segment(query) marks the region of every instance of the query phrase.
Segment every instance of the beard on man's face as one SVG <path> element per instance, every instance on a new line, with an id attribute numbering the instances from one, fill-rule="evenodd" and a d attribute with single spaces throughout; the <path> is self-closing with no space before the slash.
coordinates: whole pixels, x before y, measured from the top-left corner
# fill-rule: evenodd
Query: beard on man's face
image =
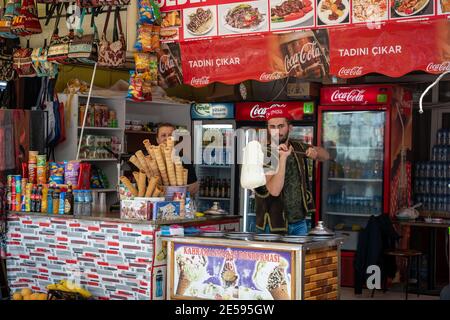
<path id="1" fill-rule="evenodd" d="M 287 142 L 289 135 L 289 133 L 287 133 L 287 134 L 283 136 L 279 136 L 279 144 L 285 144 Z"/>

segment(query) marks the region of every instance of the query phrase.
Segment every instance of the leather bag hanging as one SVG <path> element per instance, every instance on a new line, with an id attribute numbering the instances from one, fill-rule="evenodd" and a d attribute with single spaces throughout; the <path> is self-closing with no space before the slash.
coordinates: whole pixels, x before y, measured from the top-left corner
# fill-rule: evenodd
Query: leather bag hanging
<path id="1" fill-rule="evenodd" d="M 120 15 L 120 8 L 118 7 L 116 8 L 114 21 L 115 25 L 115 30 L 117 26 L 119 30 L 119 40 L 111 42 L 107 40 L 107 29 L 110 18 L 112 7 L 109 7 L 105 23 L 101 40 L 99 44 L 99 56 L 98 63 L 100 66 L 111 67 L 118 67 L 124 65 L 126 61 L 126 45 L 125 38 L 123 33 Z"/>

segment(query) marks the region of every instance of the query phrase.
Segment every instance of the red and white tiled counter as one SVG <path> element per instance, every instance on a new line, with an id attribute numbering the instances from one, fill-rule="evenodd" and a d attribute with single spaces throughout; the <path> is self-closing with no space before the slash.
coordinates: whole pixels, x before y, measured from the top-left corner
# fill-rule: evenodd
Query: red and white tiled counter
<path id="1" fill-rule="evenodd" d="M 98 299 L 165 300 L 166 256 L 160 241 L 160 226 L 149 221 L 134 221 L 109 218 L 58 216 L 24 213 L 9 213 L 8 218 L 7 245 L 7 272 L 9 285 L 12 292 L 24 288 L 45 292 L 48 284 L 55 283 L 63 279 L 71 279 L 78 281 Z M 219 230 L 238 231 L 240 216 L 230 216 L 217 219 L 204 219 L 193 221 L 176 222 L 177 224 L 211 226 Z"/>

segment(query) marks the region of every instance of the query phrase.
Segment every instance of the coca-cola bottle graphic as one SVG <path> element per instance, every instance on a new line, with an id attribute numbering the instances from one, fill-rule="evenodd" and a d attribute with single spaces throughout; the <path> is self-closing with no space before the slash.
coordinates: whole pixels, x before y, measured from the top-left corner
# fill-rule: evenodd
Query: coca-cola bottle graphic
<path id="1" fill-rule="evenodd" d="M 290 76 L 304 78 L 320 78 L 328 75 L 328 60 L 326 56 L 327 53 L 321 44 L 316 35 L 313 31 L 305 31 L 301 33 L 294 33 L 281 36 L 280 43 L 280 48 L 284 58 L 285 66 L 285 70 Z"/>

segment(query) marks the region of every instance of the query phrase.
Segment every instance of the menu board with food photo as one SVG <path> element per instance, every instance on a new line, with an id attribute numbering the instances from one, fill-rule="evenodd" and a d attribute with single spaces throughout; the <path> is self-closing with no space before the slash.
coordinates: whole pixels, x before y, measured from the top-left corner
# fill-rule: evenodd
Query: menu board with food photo
<path id="1" fill-rule="evenodd" d="M 442 15 L 443 14 L 450 14 L 450 0 L 437 0 L 438 4 L 438 14 Z"/>
<path id="2" fill-rule="evenodd" d="M 260 0 L 258 1 L 251 1 L 243 3 L 239 3 L 227 4 L 218 6 L 219 31 L 219 35 L 231 35 L 251 33 L 264 32 L 269 31 L 268 16 L 268 6 L 266 0 Z"/>
<path id="3" fill-rule="evenodd" d="M 162 21 L 161 23 L 160 38 L 161 41 L 175 41 L 180 39 L 180 27 L 182 26 L 181 13 L 180 10 L 165 12 L 161 13 Z"/>
<path id="4" fill-rule="evenodd" d="M 352 20 L 353 23 L 369 22 L 376 22 L 381 21 L 388 20 L 388 0 L 353 0 L 352 3 L 352 13 L 353 11 Z"/>
<path id="5" fill-rule="evenodd" d="M 295 268 L 292 264 L 292 257 L 293 253 L 289 251 L 273 250 L 249 249 L 211 245 L 196 245 L 175 243 L 174 252 L 174 274 L 171 296 L 186 297 L 200 299 L 229 300 L 289 300 L 296 297 L 293 288 L 293 273 Z"/>
<path id="6" fill-rule="evenodd" d="M 183 9 L 184 39 L 189 39 L 203 37 L 210 37 L 217 36 L 217 23 L 216 6 L 202 6 L 202 7 Z"/>
<path id="7" fill-rule="evenodd" d="M 434 0 L 391 0 L 391 19 L 396 19 L 414 17 L 418 17 L 429 16 L 434 15 Z"/>
<path id="8" fill-rule="evenodd" d="M 272 31 L 291 29 L 314 26 L 314 4 L 313 0 L 270 0 L 270 10 L 271 18 L 270 27 Z"/>
<path id="9" fill-rule="evenodd" d="M 320 26 L 337 25 L 344 24 L 348 24 L 350 19 L 350 4 L 349 0 L 317 0 L 317 25 Z"/>

